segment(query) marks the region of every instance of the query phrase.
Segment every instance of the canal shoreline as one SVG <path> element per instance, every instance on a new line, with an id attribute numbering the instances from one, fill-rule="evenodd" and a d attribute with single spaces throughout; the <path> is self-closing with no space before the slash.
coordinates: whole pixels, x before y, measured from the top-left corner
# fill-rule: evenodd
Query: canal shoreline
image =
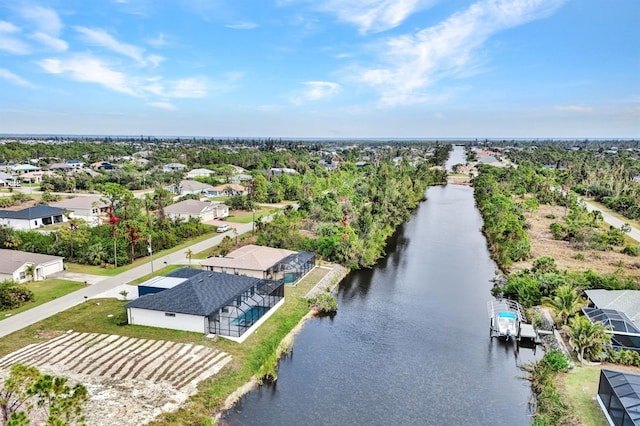
<path id="1" fill-rule="evenodd" d="M 341 281 L 347 276 L 350 270 L 342 265 L 335 264 L 330 267 L 322 265 L 316 267 L 331 270 L 313 286 L 305 296 L 307 298 L 313 297 L 321 293 L 326 293 L 335 294 Z M 257 375 L 253 375 L 250 380 L 238 388 L 228 396 L 223 405 L 222 409 L 215 413 L 213 420 L 218 421 L 224 416 L 226 412 L 234 408 L 234 407 L 243 396 L 262 385 L 263 381 Z M 316 311 L 310 309 L 279 343 L 277 349 L 276 360 L 278 361 L 292 352 L 295 339 L 309 319 L 317 316 Z"/>

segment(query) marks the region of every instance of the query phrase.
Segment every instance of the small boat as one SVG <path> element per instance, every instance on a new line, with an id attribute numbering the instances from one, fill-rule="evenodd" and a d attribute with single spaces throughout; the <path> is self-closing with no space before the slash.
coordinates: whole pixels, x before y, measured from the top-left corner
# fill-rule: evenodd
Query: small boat
<path id="1" fill-rule="evenodd" d="M 507 299 L 492 300 L 487 303 L 488 313 L 490 320 L 490 337 L 499 337 L 508 340 L 512 337 L 519 340 L 520 336 L 520 324 L 526 322 L 525 314 L 521 305 L 514 301 Z"/>

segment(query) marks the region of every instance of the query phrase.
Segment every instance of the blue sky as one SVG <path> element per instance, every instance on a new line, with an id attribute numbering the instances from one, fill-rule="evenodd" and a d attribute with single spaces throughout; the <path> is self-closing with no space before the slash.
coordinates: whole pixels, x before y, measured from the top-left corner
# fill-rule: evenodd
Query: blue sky
<path id="1" fill-rule="evenodd" d="M 640 138 L 640 0 L 225 0 L 68 0 L 50 1 L 0 0 L 0 133 L 31 133 L 245 137 L 408 138 L 567 138 Z"/>

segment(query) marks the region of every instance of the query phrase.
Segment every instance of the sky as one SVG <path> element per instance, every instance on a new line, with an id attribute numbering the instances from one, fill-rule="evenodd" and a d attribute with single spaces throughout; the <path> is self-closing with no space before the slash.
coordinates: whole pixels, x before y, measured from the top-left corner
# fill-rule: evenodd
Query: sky
<path id="1" fill-rule="evenodd" d="M 237 137 L 331 138 L 640 138 L 640 0 L 115 0 L 0 0 L 0 133 Z"/>

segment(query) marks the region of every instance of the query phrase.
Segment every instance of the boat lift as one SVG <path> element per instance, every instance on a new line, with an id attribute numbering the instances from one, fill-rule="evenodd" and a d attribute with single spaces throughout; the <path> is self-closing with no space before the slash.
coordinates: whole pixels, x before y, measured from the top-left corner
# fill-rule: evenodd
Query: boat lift
<path id="1" fill-rule="evenodd" d="M 533 325 L 526 323 L 526 316 L 523 307 L 518 303 L 509 299 L 495 299 L 487 302 L 488 315 L 490 319 L 490 338 L 497 337 L 508 340 L 512 337 L 519 342 L 522 338 L 529 339 L 536 343 L 539 343 L 538 333 Z"/>

